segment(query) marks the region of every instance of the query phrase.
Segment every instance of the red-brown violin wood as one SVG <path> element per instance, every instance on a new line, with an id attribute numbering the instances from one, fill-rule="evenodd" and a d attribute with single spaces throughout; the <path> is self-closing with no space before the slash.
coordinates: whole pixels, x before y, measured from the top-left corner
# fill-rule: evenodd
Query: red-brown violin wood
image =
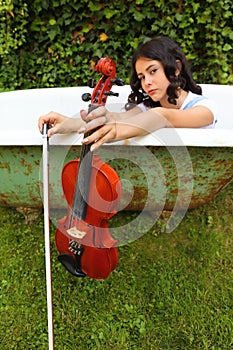
<path id="1" fill-rule="evenodd" d="M 118 205 L 121 197 L 121 185 L 120 180 L 115 170 L 106 163 L 102 161 L 98 155 L 94 155 L 90 150 L 91 145 L 84 144 L 81 149 L 81 153 L 80 158 L 68 162 L 63 168 L 62 173 L 62 184 L 63 190 L 68 206 L 67 215 L 58 221 L 58 227 L 55 235 L 56 245 L 60 254 L 58 258 L 59 260 L 69 272 L 78 277 L 83 277 L 87 276 L 96 279 L 105 279 L 116 267 L 118 263 L 118 254 L 117 245 L 118 241 L 112 237 L 108 226 L 108 222 L 111 217 L 116 214 Z M 118 96 L 110 91 L 113 84 L 124 85 L 123 80 L 115 78 L 116 68 L 112 59 L 108 58 L 101 58 L 96 67 L 97 72 L 103 75 L 95 86 L 91 97 L 85 93 L 84 100 L 92 99 L 87 112 L 89 112 L 101 105 L 105 105 L 107 97 L 112 95 Z M 84 137 L 89 136 L 86 133 Z"/>

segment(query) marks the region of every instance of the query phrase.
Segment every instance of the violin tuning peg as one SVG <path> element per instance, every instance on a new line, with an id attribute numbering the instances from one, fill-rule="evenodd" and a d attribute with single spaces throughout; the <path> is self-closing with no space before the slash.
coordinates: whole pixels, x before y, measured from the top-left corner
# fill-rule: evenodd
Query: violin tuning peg
<path id="1" fill-rule="evenodd" d="M 96 82 L 95 79 L 91 78 L 93 79 L 89 79 L 87 83 L 87 86 L 91 88 L 94 88 L 96 86 Z"/>
<path id="2" fill-rule="evenodd" d="M 111 81 L 112 83 L 117 85 L 120 86 L 124 86 L 125 85 L 125 81 L 123 79 L 119 78 L 114 78 L 116 79 L 111 79 Z"/>
<path id="3" fill-rule="evenodd" d="M 90 101 L 91 99 L 91 94 L 89 93 L 84 93 L 82 96 L 82 100 L 86 102 Z"/>
<path id="4" fill-rule="evenodd" d="M 106 91 L 104 94 L 107 96 L 114 96 L 118 97 L 119 95 L 119 93 L 115 93 L 111 91 Z"/>

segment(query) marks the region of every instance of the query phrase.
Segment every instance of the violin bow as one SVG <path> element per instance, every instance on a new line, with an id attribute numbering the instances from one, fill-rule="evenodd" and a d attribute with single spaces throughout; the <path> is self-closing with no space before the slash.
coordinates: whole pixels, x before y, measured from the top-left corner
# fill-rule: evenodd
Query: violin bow
<path id="1" fill-rule="evenodd" d="M 52 294 L 52 278 L 51 265 L 50 242 L 50 226 L 49 203 L 49 141 L 47 133 L 48 131 L 48 125 L 44 124 L 42 133 L 43 147 L 43 151 L 42 149 L 43 155 L 42 159 L 43 161 L 43 193 L 44 215 L 44 227 L 45 249 L 45 255 L 46 277 L 47 304 L 47 310 L 48 332 L 49 350 L 54 350 L 54 340 L 53 321 L 53 317 Z"/>

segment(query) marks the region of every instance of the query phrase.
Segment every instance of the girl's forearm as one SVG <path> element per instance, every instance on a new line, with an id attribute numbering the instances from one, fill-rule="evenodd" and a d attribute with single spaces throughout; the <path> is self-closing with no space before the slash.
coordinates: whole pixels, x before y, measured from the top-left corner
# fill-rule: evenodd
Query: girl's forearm
<path id="1" fill-rule="evenodd" d="M 169 125 L 168 121 L 161 114 L 157 113 L 155 109 L 149 109 L 151 110 L 134 115 L 132 115 L 125 119 L 117 120 L 116 123 L 116 133 L 115 140 L 120 140 L 139 136 L 143 136 L 161 128 L 168 127 Z"/>
<path id="2" fill-rule="evenodd" d="M 155 110 L 151 109 L 146 112 L 139 113 L 131 116 L 127 118 L 121 119 L 119 115 L 112 115 L 108 114 L 108 121 L 104 124 L 98 128 L 98 124 L 95 123 L 97 119 L 93 120 L 87 125 L 83 128 L 78 131 L 84 133 L 96 129 L 88 137 L 83 138 L 83 143 L 88 144 L 92 143 L 91 151 L 96 151 L 103 143 L 109 142 L 132 138 L 133 137 L 143 136 L 154 131 L 168 126 L 168 122 L 162 115 L 158 114 Z M 101 118 L 105 118 L 105 116 Z"/>

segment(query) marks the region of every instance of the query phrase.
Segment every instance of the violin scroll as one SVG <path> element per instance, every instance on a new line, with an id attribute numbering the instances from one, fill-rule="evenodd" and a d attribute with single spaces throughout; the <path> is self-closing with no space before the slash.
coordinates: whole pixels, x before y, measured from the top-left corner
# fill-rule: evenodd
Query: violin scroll
<path id="1" fill-rule="evenodd" d="M 89 80 L 87 85 L 92 88 L 95 88 L 91 96 L 89 93 L 84 93 L 82 96 L 83 101 L 87 102 L 91 100 L 92 110 L 94 105 L 100 106 L 106 104 L 107 96 L 114 96 L 118 97 L 120 95 L 111 91 L 112 85 L 115 84 L 119 86 L 123 86 L 125 84 L 124 80 L 120 78 L 116 78 L 116 67 L 114 62 L 111 58 L 105 57 L 99 60 L 96 66 L 96 71 L 103 76 L 101 78 L 97 83 L 93 78 Z"/>

